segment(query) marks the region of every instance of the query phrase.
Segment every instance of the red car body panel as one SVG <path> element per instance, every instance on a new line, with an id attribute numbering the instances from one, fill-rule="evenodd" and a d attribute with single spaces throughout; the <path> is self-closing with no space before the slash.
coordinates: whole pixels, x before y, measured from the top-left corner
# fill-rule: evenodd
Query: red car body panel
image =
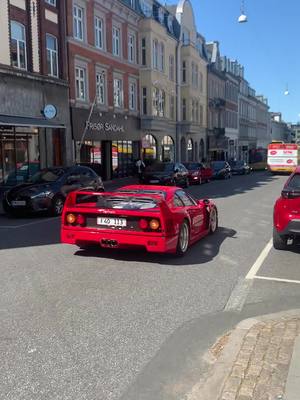
<path id="1" fill-rule="evenodd" d="M 188 220 L 190 227 L 190 245 L 209 233 L 209 218 L 211 209 L 216 207 L 210 200 L 199 200 L 194 206 L 187 206 L 175 207 L 173 202 L 176 191 L 182 188 L 159 186 L 131 185 L 123 187 L 116 192 L 111 193 L 75 192 L 70 193 L 65 203 L 61 223 L 61 242 L 80 246 L 88 244 L 98 244 L 102 247 L 126 248 L 133 247 L 144 247 L 148 252 L 169 253 L 176 253 L 179 231 L 184 220 Z M 149 209 L 129 210 L 98 206 L 97 200 L 78 204 L 78 196 L 86 196 L 99 199 L 100 196 L 104 201 L 124 200 L 134 197 L 134 201 L 153 199 L 156 203 L 156 207 Z M 126 219 L 126 228 L 120 227 L 115 228 L 97 226 L 98 218 L 112 218 Z M 154 231 L 141 229 L 139 224 L 141 219 L 148 221 L 155 219 L 160 221 L 160 230 Z M 86 222 L 84 226 L 67 223 L 66 217 L 70 213 L 84 218 Z M 121 191 L 140 191 L 138 190 L 157 191 L 162 192 L 164 196 L 156 194 L 125 193 Z"/>
<path id="2" fill-rule="evenodd" d="M 273 221 L 274 219 L 274 226 L 279 234 L 286 235 L 300 235 L 300 196 L 294 197 L 284 193 L 287 191 L 288 193 L 289 184 L 290 182 L 296 174 L 300 174 L 300 167 L 298 167 L 294 173 L 290 176 L 285 185 L 281 196 L 276 202 L 274 208 Z"/>
<path id="3" fill-rule="evenodd" d="M 213 172 L 211 168 L 203 165 L 202 166 L 196 169 L 188 169 L 188 175 L 189 181 L 191 184 L 196 183 L 201 183 L 206 182 L 212 179 Z M 188 163 L 184 163 L 184 164 L 186 167 L 187 168 Z"/>

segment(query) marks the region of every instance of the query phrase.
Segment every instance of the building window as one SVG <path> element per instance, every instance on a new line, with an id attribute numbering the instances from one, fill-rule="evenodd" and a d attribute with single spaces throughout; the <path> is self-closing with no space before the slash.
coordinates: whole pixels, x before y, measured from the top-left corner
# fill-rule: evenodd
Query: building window
<path id="1" fill-rule="evenodd" d="M 200 105 L 200 117 L 199 122 L 201 126 L 203 126 L 204 120 L 204 112 L 203 105 Z"/>
<path id="2" fill-rule="evenodd" d="M 76 5 L 74 5 L 73 10 L 73 30 L 74 38 L 83 41 L 84 35 L 84 9 Z"/>
<path id="3" fill-rule="evenodd" d="M 95 46 L 100 49 L 103 49 L 103 21 L 101 18 L 97 17 L 95 17 L 95 38 Z"/>
<path id="4" fill-rule="evenodd" d="M 136 38 L 135 34 L 131 33 L 129 33 L 128 38 L 128 58 L 129 62 L 134 63 L 135 63 L 136 59 Z"/>
<path id="5" fill-rule="evenodd" d="M 175 70 L 174 64 L 175 66 L 174 60 L 174 56 L 172 55 L 170 55 L 169 60 L 169 79 L 172 81 L 176 80 L 175 79 L 175 73 L 174 68 Z"/>
<path id="6" fill-rule="evenodd" d="M 25 27 L 21 24 L 17 22 L 11 20 L 11 52 L 12 66 L 18 68 L 27 70 L 27 65 L 26 44 L 26 36 Z"/>
<path id="7" fill-rule="evenodd" d="M 47 3 L 53 6 L 56 6 L 56 0 L 46 0 Z"/>
<path id="8" fill-rule="evenodd" d="M 182 120 L 185 121 L 187 120 L 187 106 L 186 108 L 187 104 L 185 97 L 183 100 L 182 98 Z"/>
<path id="9" fill-rule="evenodd" d="M 147 115 L 147 89 L 148 88 L 144 87 L 142 89 L 142 111 L 143 115 Z"/>
<path id="10" fill-rule="evenodd" d="M 158 69 L 159 62 L 158 61 L 159 57 L 158 53 L 159 51 L 158 49 L 159 45 L 158 47 L 158 42 L 157 40 L 153 40 L 153 69 Z"/>
<path id="11" fill-rule="evenodd" d="M 200 92 L 203 92 L 203 75 L 201 71 L 199 74 L 199 84 Z"/>
<path id="12" fill-rule="evenodd" d="M 152 5 L 150 1 L 148 0 L 141 0 L 141 7 L 143 14 L 147 17 L 151 17 L 152 15 Z"/>
<path id="13" fill-rule="evenodd" d="M 146 52 L 146 38 L 142 38 L 141 43 L 141 63 L 144 67 L 145 66 L 147 65 Z"/>
<path id="14" fill-rule="evenodd" d="M 47 34 L 46 35 L 46 40 L 47 60 L 47 71 L 48 75 L 56 77 L 58 77 L 58 53 L 57 42 L 57 38 L 51 35 Z"/>
<path id="15" fill-rule="evenodd" d="M 135 82 L 130 82 L 129 85 L 129 110 L 134 111 L 137 109 L 137 86 Z"/>
<path id="16" fill-rule="evenodd" d="M 113 55 L 120 57 L 121 53 L 120 48 L 120 39 L 121 35 L 120 28 L 113 26 Z"/>
<path id="17" fill-rule="evenodd" d="M 182 61 L 182 83 L 186 83 L 187 82 L 186 69 L 186 61 Z"/>
<path id="18" fill-rule="evenodd" d="M 175 98 L 174 96 L 170 96 L 170 119 L 173 120 L 175 119 Z"/>
<path id="19" fill-rule="evenodd" d="M 199 78 L 199 72 L 198 72 L 199 70 L 198 65 L 197 65 L 194 63 L 192 63 L 192 84 L 193 88 L 197 89 L 199 85 L 199 81 L 198 76 Z"/>
<path id="20" fill-rule="evenodd" d="M 197 100 L 195 104 L 196 109 L 196 113 L 195 118 L 196 118 L 196 122 L 199 123 L 199 103 Z"/>
<path id="21" fill-rule="evenodd" d="M 162 89 L 154 88 L 153 89 L 153 115 L 155 116 L 164 117 L 165 115 L 165 93 Z"/>
<path id="22" fill-rule="evenodd" d="M 76 83 L 76 99 L 80 100 L 85 101 L 87 96 L 86 95 L 86 69 L 81 67 L 76 67 L 75 71 Z"/>
<path id="23" fill-rule="evenodd" d="M 114 106 L 120 108 L 124 107 L 123 106 L 123 83 L 122 79 L 116 78 L 114 80 Z"/>
<path id="24" fill-rule="evenodd" d="M 159 48 L 159 70 L 163 72 L 164 70 L 164 44 L 162 43 L 160 43 Z"/>
<path id="25" fill-rule="evenodd" d="M 106 105 L 106 77 L 104 72 L 98 73 L 100 72 L 96 73 L 96 82 L 97 100 L 98 104 L 104 105 L 105 103 Z"/>

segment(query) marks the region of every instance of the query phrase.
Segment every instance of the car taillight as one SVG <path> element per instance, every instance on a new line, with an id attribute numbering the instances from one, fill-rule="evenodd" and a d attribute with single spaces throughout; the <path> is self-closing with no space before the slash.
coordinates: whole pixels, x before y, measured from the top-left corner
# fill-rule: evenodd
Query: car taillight
<path id="1" fill-rule="evenodd" d="M 76 220 L 76 216 L 74 214 L 70 213 L 71 214 L 67 214 L 66 219 L 67 223 L 70 224 L 74 224 Z"/>
<path id="2" fill-rule="evenodd" d="M 148 227 L 148 221 L 146 219 L 142 219 L 139 221 L 139 225 L 142 230 L 146 230 Z"/>
<path id="3" fill-rule="evenodd" d="M 152 230 L 158 230 L 160 226 L 160 222 L 158 220 L 154 219 L 152 219 L 151 221 L 150 219 L 149 225 Z"/>
<path id="4" fill-rule="evenodd" d="M 80 214 L 77 216 L 76 222 L 78 222 L 76 223 L 82 226 L 84 226 L 86 222 L 86 220 L 84 216 Z"/>

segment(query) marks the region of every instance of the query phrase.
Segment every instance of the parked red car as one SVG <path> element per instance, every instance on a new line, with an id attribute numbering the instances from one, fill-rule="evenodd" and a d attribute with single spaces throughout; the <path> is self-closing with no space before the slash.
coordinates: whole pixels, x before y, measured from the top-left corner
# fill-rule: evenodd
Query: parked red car
<path id="1" fill-rule="evenodd" d="M 203 163 L 197 162 L 186 162 L 182 164 L 187 168 L 188 172 L 189 184 L 200 184 L 204 182 L 208 182 L 211 180 L 212 176 L 213 173 L 211 168 L 210 167 L 206 167 Z"/>
<path id="2" fill-rule="evenodd" d="M 190 245 L 207 235 L 216 231 L 218 226 L 218 213 L 215 204 L 209 200 L 196 200 L 186 193 L 181 188 L 175 187 L 136 185 L 124 187 L 113 193 L 94 193 L 82 191 L 70 193 L 65 204 L 62 217 L 61 234 L 61 242 L 71 244 L 84 248 L 96 243 L 105 248 L 124 248 L 137 247 L 144 248 L 149 252 L 185 254 Z"/>
<path id="3" fill-rule="evenodd" d="M 300 166 L 295 171 L 289 178 L 284 187 L 280 197 L 276 202 L 274 208 L 274 217 L 273 240 L 274 249 L 282 250 L 287 249 L 288 241 L 291 238 L 294 242 L 300 239 Z"/>

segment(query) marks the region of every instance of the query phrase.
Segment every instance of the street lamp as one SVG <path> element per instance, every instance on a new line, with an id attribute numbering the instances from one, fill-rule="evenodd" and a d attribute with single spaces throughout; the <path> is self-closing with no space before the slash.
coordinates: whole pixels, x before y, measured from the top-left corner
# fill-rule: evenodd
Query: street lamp
<path id="1" fill-rule="evenodd" d="M 289 92 L 288 85 L 286 85 L 286 90 L 284 91 L 284 95 L 287 96 L 289 95 Z"/>
<path id="2" fill-rule="evenodd" d="M 242 0 L 241 7 L 241 14 L 238 19 L 239 24 L 240 23 L 244 23 L 248 22 L 248 19 L 246 14 L 245 13 L 245 7 L 244 0 Z"/>

